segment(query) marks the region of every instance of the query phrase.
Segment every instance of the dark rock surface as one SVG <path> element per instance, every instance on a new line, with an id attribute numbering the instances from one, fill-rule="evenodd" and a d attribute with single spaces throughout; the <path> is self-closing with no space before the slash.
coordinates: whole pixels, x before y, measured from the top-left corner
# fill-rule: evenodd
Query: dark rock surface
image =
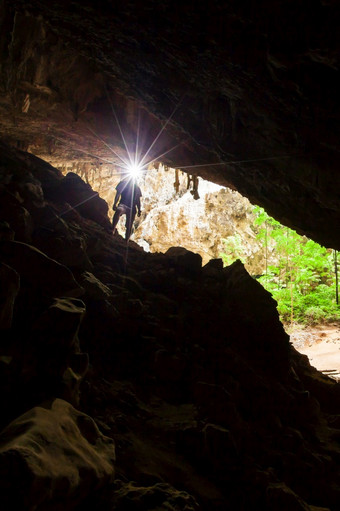
<path id="1" fill-rule="evenodd" d="M 9 283 L 7 296 L 2 288 L 0 317 L 2 322 L 0 362 L 1 430 L 0 461 L 1 493 L 6 496 L 2 509 L 12 511 L 15 499 L 28 498 L 23 509 L 42 511 L 76 510 L 201 511 L 297 510 L 338 509 L 340 495 L 339 476 L 339 416 L 340 386 L 309 366 L 308 360 L 293 349 L 279 319 L 274 299 L 245 270 L 240 261 L 224 269 L 218 260 L 202 268 L 199 257 L 177 246 L 167 254 L 146 254 L 132 242 L 127 245 L 120 236 L 108 234 L 103 226 L 93 220 L 92 213 L 65 208 L 63 178 L 51 166 L 44 175 L 45 162 L 9 148 L 2 144 L 0 162 L 3 173 L 2 186 L 21 201 L 28 183 L 36 183 L 40 198 L 27 203 L 27 210 L 32 219 L 32 239 L 37 246 L 48 245 L 45 231 L 64 242 L 64 249 L 47 256 L 33 245 L 16 241 L 16 215 L 6 218 L 7 230 L 15 236 L 0 242 L 1 280 Z M 101 448 L 85 468 L 83 455 L 72 438 L 73 430 L 82 446 L 100 444 Z M 88 263 L 79 265 L 77 252 L 66 267 L 63 263 L 70 245 L 77 238 Z M 63 436 L 64 416 L 70 413 L 77 426 L 67 426 Z M 80 456 L 76 485 L 70 471 Z M 37 433 L 27 436 L 19 425 L 24 422 Z M 19 476 L 24 493 L 13 494 Z M 58 460 L 58 471 L 50 469 L 54 452 Z M 45 405 L 46 401 L 57 404 L 51 416 Z M 11 449 L 19 445 L 25 464 Z M 113 440 L 116 447 L 117 461 L 113 461 Z M 13 456 L 15 463 L 9 465 L 8 456 Z M 20 443 L 24 436 L 29 445 Z M 116 480 L 109 481 L 114 471 Z M 32 471 L 27 470 L 30 459 Z M 89 417 L 94 419 L 101 433 Z"/>
<path id="2" fill-rule="evenodd" d="M 102 435 L 93 420 L 85 414 L 76 410 L 68 403 L 60 399 L 55 399 L 32 409 L 16 419 L 3 430 L 0 436 L 1 497 L 2 509 L 20 509 L 30 511 L 37 509 L 53 509 L 53 502 L 58 502 L 58 508 L 67 510 L 72 509 L 92 491 L 113 480 L 115 455 L 114 443 L 111 439 Z"/>
<path id="3" fill-rule="evenodd" d="M 90 0 L 68 2 L 56 0 L 52 3 L 39 0 L 0 0 L 0 134 L 11 144 L 31 152 L 56 165 L 77 164 L 100 171 L 100 166 L 108 163 L 121 164 L 117 155 L 127 157 L 120 130 L 132 152 L 139 133 L 139 148 L 145 152 L 153 144 L 147 158 L 160 158 L 164 163 L 238 190 L 252 201 L 265 207 L 273 217 L 327 246 L 340 249 L 339 152 L 340 148 L 339 67 L 340 46 L 339 41 L 340 7 L 338 0 L 263 0 L 260 4 L 246 0 L 179 2 L 149 0 L 103 1 L 99 4 Z M 26 235 L 24 212 L 17 211 L 18 221 Z"/>

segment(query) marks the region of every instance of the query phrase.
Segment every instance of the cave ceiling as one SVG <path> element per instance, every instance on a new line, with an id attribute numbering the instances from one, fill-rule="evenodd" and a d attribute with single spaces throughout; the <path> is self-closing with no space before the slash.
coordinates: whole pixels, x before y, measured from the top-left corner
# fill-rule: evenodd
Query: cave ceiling
<path id="1" fill-rule="evenodd" d="M 57 166 L 68 164 L 117 165 L 126 155 L 124 141 L 130 150 L 141 149 L 147 153 L 146 160 L 157 159 L 168 165 L 236 189 L 281 221 L 327 246 L 340 249 L 340 190 L 339 29 L 340 23 L 339 4 L 336 0 L 226 1 L 176 2 L 155 0 L 114 2 L 67 1 L 59 0 L 49 3 L 42 1 L 0 0 L 0 136 L 5 142 L 33 153 Z"/>

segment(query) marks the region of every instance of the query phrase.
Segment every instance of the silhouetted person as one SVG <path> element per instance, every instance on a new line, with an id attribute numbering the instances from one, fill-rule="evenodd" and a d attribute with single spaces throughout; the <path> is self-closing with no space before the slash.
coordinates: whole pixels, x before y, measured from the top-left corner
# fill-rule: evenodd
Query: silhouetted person
<path id="1" fill-rule="evenodd" d="M 126 218 L 125 227 L 126 227 L 125 240 L 128 241 L 130 237 L 133 223 L 137 211 L 139 217 L 141 213 L 140 197 L 141 199 L 142 194 L 141 190 L 137 183 L 135 178 L 129 176 L 118 183 L 116 187 L 116 196 L 114 200 L 113 209 L 115 212 L 112 223 L 113 233 L 114 235 L 116 227 L 121 216 L 125 214 Z"/>

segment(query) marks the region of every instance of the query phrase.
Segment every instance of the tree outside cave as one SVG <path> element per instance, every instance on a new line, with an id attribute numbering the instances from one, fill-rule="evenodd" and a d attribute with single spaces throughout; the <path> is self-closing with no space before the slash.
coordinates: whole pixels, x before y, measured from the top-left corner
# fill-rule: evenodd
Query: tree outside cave
<path id="1" fill-rule="evenodd" d="M 338 272 L 337 251 L 325 248 L 312 240 L 298 234 L 294 230 L 282 225 L 267 214 L 263 208 L 255 206 L 253 211 L 255 219 L 254 226 L 257 230 L 256 238 L 262 242 L 264 247 L 264 257 L 263 274 L 254 276 L 271 293 L 278 304 L 278 311 L 283 322 L 287 324 L 299 323 L 308 324 L 315 324 L 330 321 L 340 320 L 340 311 L 338 293 Z M 221 256 L 225 265 L 230 265 L 235 259 L 240 259 L 243 263 L 247 263 L 241 238 L 237 233 L 223 240 L 225 249 Z"/>

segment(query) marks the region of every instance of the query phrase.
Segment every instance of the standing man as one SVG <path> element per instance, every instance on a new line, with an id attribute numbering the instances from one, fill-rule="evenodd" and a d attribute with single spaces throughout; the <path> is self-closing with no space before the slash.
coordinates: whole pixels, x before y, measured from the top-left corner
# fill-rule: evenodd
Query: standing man
<path id="1" fill-rule="evenodd" d="M 114 234 L 120 217 L 125 214 L 126 217 L 125 228 L 126 226 L 125 239 L 127 243 L 130 237 L 133 223 L 137 211 L 139 217 L 141 214 L 141 210 L 140 199 L 142 195 L 141 190 L 136 181 L 136 178 L 129 176 L 120 181 L 116 187 L 116 196 L 114 200 L 113 209 L 115 212 L 112 223 L 113 233 Z"/>

